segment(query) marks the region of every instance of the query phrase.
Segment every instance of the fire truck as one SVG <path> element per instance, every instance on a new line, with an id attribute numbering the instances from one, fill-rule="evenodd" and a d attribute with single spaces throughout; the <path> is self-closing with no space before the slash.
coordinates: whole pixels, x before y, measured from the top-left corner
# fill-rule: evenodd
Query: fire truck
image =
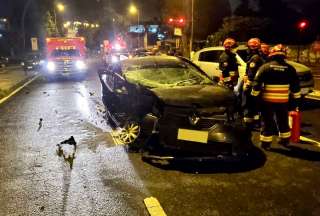
<path id="1" fill-rule="evenodd" d="M 83 78 L 87 72 L 86 55 L 86 50 L 85 39 L 82 37 L 75 37 L 71 38 L 46 38 L 46 64 L 44 69 L 45 75 L 49 78 L 53 78 L 59 76 L 74 76 L 79 78 Z"/>

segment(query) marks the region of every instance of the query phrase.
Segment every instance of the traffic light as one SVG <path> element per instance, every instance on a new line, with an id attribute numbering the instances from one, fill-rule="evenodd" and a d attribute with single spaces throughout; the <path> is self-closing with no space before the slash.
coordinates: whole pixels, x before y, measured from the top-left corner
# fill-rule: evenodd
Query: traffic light
<path id="1" fill-rule="evenodd" d="M 308 26 L 308 21 L 304 20 L 303 20 L 299 22 L 298 25 L 299 30 L 301 31 L 305 30 Z"/>
<path id="2" fill-rule="evenodd" d="M 182 18 L 180 18 L 179 21 L 180 24 L 184 24 L 184 19 Z"/>
<path id="3" fill-rule="evenodd" d="M 185 25 L 185 19 L 181 17 L 182 18 L 172 18 L 172 17 L 168 19 L 168 24 L 170 25 L 182 27 Z"/>

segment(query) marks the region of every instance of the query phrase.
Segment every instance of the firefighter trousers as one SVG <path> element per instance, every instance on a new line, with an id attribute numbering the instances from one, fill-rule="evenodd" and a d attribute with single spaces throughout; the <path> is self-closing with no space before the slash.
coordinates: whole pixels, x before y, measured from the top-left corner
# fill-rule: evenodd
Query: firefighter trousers
<path id="1" fill-rule="evenodd" d="M 255 123 L 253 122 L 259 120 L 259 117 L 257 108 L 256 99 L 251 95 L 252 87 L 251 85 L 248 85 L 244 90 L 245 103 L 244 108 L 245 113 L 244 122 L 247 123 Z"/>
<path id="2" fill-rule="evenodd" d="M 263 125 L 260 138 L 261 142 L 266 143 L 271 143 L 273 135 L 277 135 L 275 134 L 279 132 L 279 136 L 281 140 L 282 144 L 283 143 L 289 142 L 289 140 L 291 136 L 291 131 L 289 126 L 288 117 L 288 110 L 289 108 L 288 103 L 277 103 L 263 102 L 262 105 L 261 109 L 261 113 L 263 124 Z"/>

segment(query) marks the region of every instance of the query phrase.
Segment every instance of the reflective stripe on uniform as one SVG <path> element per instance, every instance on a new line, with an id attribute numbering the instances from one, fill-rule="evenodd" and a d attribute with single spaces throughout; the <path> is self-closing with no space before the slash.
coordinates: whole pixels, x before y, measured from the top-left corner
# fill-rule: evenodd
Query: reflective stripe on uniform
<path id="1" fill-rule="evenodd" d="M 258 96 L 260 93 L 260 91 L 258 91 L 252 90 L 251 93 L 252 96 Z"/>
<path id="2" fill-rule="evenodd" d="M 301 98 L 301 92 L 296 92 L 298 93 L 292 93 L 294 99 L 298 99 Z"/>
<path id="3" fill-rule="evenodd" d="M 224 82 L 228 82 L 231 81 L 231 77 L 224 77 L 223 80 Z"/>
<path id="4" fill-rule="evenodd" d="M 244 122 L 247 123 L 251 123 L 255 120 L 253 118 L 245 117 L 244 118 Z"/>
<path id="5" fill-rule="evenodd" d="M 264 89 L 267 90 L 289 90 L 289 86 L 288 84 L 280 85 L 272 85 L 268 84 L 270 85 L 265 85 Z"/>
<path id="6" fill-rule="evenodd" d="M 272 138 L 274 138 L 272 136 L 268 136 L 260 135 L 260 141 L 265 142 L 272 142 Z"/>
<path id="7" fill-rule="evenodd" d="M 235 76 L 236 72 L 235 74 L 235 71 L 230 71 L 229 74 L 231 76 Z"/>
<path id="8" fill-rule="evenodd" d="M 271 102 L 280 103 L 284 103 L 289 101 L 289 91 L 287 90 L 282 91 L 284 92 L 280 91 L 276 92 L 277 91 L 264 91 L 263 95 L 262 97 L 264 101 Z"/>
<path id="9" fill-rule="evenodd" d="M 291 136 L 291 132 L 289 131 L 290 132 L 280 133 L 279 132 L 279 137 L 285 139 L 292 137 Z"/>

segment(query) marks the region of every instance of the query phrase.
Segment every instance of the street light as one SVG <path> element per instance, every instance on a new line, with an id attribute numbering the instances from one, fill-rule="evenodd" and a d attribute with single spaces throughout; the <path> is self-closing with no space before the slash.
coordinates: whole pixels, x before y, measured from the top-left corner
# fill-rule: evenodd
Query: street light
<path id="1" fill-rule="evenodd" d="M 55 22 L 56 31 L 58 32 L 57 21 L 57 15 L 56 10 L 57 8 L 58 12 L 63 13 L 65 10 L 65 6 L 61 3 L 56 3 L 58 4 L 54 5 L 54 11 L 53 9 Z"/>
<path id="2" fill-rule="evenodd" d="M 57 8 L 59 12 L 64 12 L 65 11 L 65 7 L 62 3 L 58 3 L 56 6 L 56 8 Z"/>
<path id="3" fill-rule="evenodd" d="M 138 29 L 140 26 L 140 13 L 138 9 L 135 5 L 132 4 L 129 8 L 129 13 L 133 15 L 137 15 L 138 23 Z M 140 46 L 140 33 L 138 33 L 138 49 Z"/>

